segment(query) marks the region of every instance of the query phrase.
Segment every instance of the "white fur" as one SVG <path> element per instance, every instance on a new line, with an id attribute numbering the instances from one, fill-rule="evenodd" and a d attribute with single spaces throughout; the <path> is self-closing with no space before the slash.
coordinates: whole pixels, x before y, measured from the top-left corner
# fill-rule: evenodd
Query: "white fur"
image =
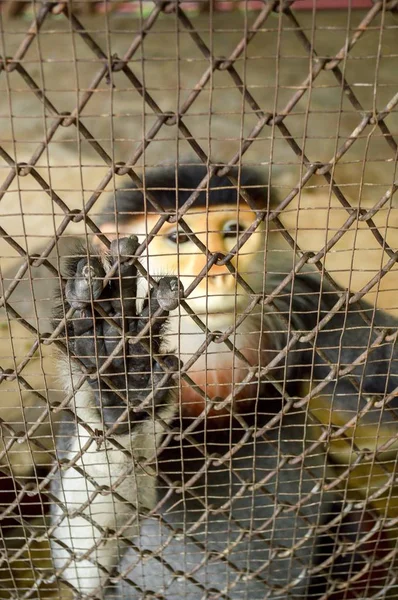
<path id="1" fill-rule="evenodd" d="M 143 508 L 151 510 L 156 504 L 156 475 L 149 465 L 139 466 L 151 458 L 162 437 L 163 430 L 158 422 L 149 419 L 137 425 L 131 435 L 118 436 L 117 441 L 130 452 L 131 458 L 113 446 L 110 440 L 99 447 L 95 440 L 76 462 L 76 466 L 82 468 L 86 474 L 95 480 L 95 486 L 72 465 L 62 472 L 59 486 L 54 486 L 54 492 L 68 512 L 64 517 L 62 507 L 56 504 L 52 506 L 52 523 L 57 525 L 52 535 L 69 549 L 64 548 L 56 540 L 52 540 L 52 552 L 54 568 L 63 569 L 62 577 L 82 593 L 93 593 L 99 597 L 112 569 L 119 564 L 124 549 L 122 540 L 102 534 L 104 529 L 116 530 L 131 523 L 122 534 L 129 539 L 138 533 L 139 518 L 134 521 L 134 516 Z M 99 413 L 94 407 L 93 393 L 87 383 L 83 388 L 74 394 L 74 412 L 93 429 L 102 429 Z M 85 427 L 79 425 L 66 457 L 73 461 L 91 437 Z M 71 377 L 65 364 L 61 377 L 67 392 L 72 390 L 72 378 L 76 384 L 77 372 Z M 101 485 L 108 487 L 117 484 L 116 491 L 124 500 L 111 494 L 95 493 Z M 162 410 L 162 419 L 171 421 L 174 411 L 172 403 Z M 77 513 L 90 516 L 95 525 Z M 88 551 L 87 557 L 79 561 L 79 556 Z M 96 562 L 106 569 L 101 569 Z"/>

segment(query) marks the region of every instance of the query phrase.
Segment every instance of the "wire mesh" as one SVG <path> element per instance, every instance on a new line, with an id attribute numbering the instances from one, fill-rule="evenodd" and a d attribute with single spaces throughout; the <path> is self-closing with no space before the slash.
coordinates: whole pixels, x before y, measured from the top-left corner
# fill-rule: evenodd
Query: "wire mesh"
<path id="1" fill-rule="evenodd" d="M 212 2 L 199 17 L 190 12 L 189 2 L 141 2 L 137 18 L 80 13 L 83 3 L 32 2 L 33 21 L 1 19 L 1 266 L 1 515 L 0 594 L 6 598 L 59 597 L 112 598 L 393 598 L 397 596 L 396 419 L 396 237 L 394 195 L 397 189 L 397 0 L 373 2 L 369 11 L 318 12 L 316 1 L 309 13 L 297 13 L 299 1 L 265 0 L 257 12 L 250 12 L 250 2 L 239 2 L 241 13 L 218 15 Z M 133 224 L 126 222 L 116 201 L 121 180 L 126 190 L 143 190 L 141 211 L 128 210 Z M 85 264 L 74 283 L 61 264 L 73 252 L 76 234 L 85 241 L 77 250 Z M 153 298 L 147 310 L 133 307 L 123 282 L 140 278 L 140 304 L 150 289 Z M 160 277 L 178 276 L 171 304 L 163 298 Z M 163 172 L 171 163 L 169 185 L 153 183 L 152 172 Z M 111 241 L 138 233 L 138 243 L 123 249 Z M 220 195 L 229 190 L 230 210 L 211 201 L 213 191 Z M 179 172 L 188 165 L 194 174 L 191 184 L 179 186 Z M 211 288 L 217 284 L 223 308 L 211 311 Z M 90 295 L 79 305 L 78 282 L 89 280 Z M 52 326 L 56 287 L 61 288 L 62 308 Z M 245 184 L 243 174 L 249 165 L 263 178 Z M 90 393 L 100 407 L 80 405 Z M 307 369 L 290 370 L 301 359 Z M 230 367 L 223 380 L 223 361 Z M 170 311 L 168 330 L 163 317 Z"/>

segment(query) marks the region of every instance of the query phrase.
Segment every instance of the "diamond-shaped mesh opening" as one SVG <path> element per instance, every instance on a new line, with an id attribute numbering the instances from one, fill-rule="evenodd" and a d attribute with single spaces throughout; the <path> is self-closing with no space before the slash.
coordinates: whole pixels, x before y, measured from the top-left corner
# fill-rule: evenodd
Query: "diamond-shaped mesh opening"
<path id="1" fill-rule="evenodd" d="M 0 120 L 0 291 L 0 475 L 0 596 L 6 598 L 253 598 L 397 598 L 396 402 L 397 396 L 396 212 L 398 1 L 374 1 L 364 10 L 354 10 L 354 1 L 341 11 L 300 11 L 301 1 L 266 0 L 259 2 L 203 3 L 177 2 L 105 3 L 3 2 L 1 7 Z M 80 256 L 66 269 L 67 257 Z"/>

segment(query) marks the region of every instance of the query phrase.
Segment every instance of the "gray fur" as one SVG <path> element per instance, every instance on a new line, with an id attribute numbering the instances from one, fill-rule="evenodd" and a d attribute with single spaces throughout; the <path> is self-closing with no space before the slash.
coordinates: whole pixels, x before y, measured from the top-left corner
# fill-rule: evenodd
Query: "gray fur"
<path id="1" fill-rule="evenodd" d="M 311 576 L 311 570 L 319 555 L 320 549 L 315 532 L 316 528 L 330 519 L 335 503 L 342 509 L 341 498 L 334 492 L 322 493 L 322 485 L 327 479 L 328 471 L 324 466 L 324 456 L 314 453 L 298 464 L 289 465 L 288 458 L 300 455 L 306 446 L 305 415 L 296 413 L 288 416 L 259 439 L 249 437 L 241 448 L 219 466 L 214 459 L 205 469 L 200 478 L 180 493 L 173 493 L 161 508 L 162 518 L 147 519 L 142 523 L 137 546 L 140 552 L 128 549 L 118 570 L 125 574 L 125 580 L 109 590 L 107 597 L 119 600 L 142 598 L 142 593 L 155 592 L 168 600 L 196 600 L 200 598 L 227 598 L 231 600 L 269 598 L 310 598 L 313 590 L 321 590 L 325 583 L 323 576 Z M 204 467 L 204 459 L 187 444 L 175 449 L 176 463 L 163 459 L 162 466 L 177 483 L 182 464 L 185 484 Z M 207 457 L 215 452 L 222 456 L 242 440 L 244 432 L 237 427 L 230 438 L 217 434 L 217 443 L 207 443 Z M 168 495 L 168 486 L 159 484 L 161 494 Z M 182 449 L 184 459 L 181 463 L 177 458 Z M 310 527 L 314 528 L 313 535 L 307 536 Z M 292 508 L 302 500 L 301 507 Z M 204 547 L 208 555 L 205 561 Z"/>

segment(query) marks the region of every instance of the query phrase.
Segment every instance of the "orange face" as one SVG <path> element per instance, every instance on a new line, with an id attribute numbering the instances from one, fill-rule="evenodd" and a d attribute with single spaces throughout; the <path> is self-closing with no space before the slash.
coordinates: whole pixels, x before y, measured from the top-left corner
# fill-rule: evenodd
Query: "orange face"
<path id="1" fill-rule="evenodd" d="M 148 246 L 148 253 L 142 256 L 142 263 L 152 276 L 167 275 L 178 275 L 186 291 L 200 273 L 205 273 L 204 277 L 200 280 L 190 294 L 188 300 L 191 307 L 198 316 L 218 314 L 218 325 L 223 315 L 242 310 L 247 304 L 247 295 L 237 283 L 235 278 L 225 265 L 214 264 L 207 273 L 205 269 L 208 259 L 205 253 L 179 225 L 165 223 Z M 207 209 L 203 208 L 191 209 L 184 217 L 185 222 L 200 241 L 212 253 L 217 252 L 226 255 L 237 243 L 240 236 L 255 220 L 255 213 L 244 204 L 234 207 L 226 205 L 217 206 Z M 263 269 L 263 257 L 265 237 L 264 226 L 260 225 L 231 261 L 232 265 L 247 282 L 253 281 L 257 290 Z M 133 223 L 119 227 L 119 236 L 136 233 L 141 243 L 158 221 L 158 215 L 148 216 L 135 218 Z M 111 237 L 114 235 L 114 226 L 107 224 L 101 229 Z"/>
<path id="2" fill-rule="evenodd" d="M 251 299 L 225 265 L 213 265 L 206 274 L 207 255 L 178 224 L 165 223 L 148 245 L 147 253 L 142 255 L 141 262 L 152 276 L 177 275 L 182 283 L 186 292 L 200 274 L 204 274 L 190 292 L 187 301 L 191 308 L 211 330 L 225 330 L 236 322 Z M 257 217 L 244 203 L 237 206 L 223 205 L 208 208 L 191 209 L 184 217 L 184 221 L 208 251 L 227 254 L 234 248 L 243 232 L 251 226 Z M 234 392 L 234 385 L 247 375 L 246 365 L 223 344 L 211 343 L 190 368 L 189 375 L 211 399 L 222 399 Z M 264 225 L 260 224 L 232 259 L 231 263 L 242 278 L 257 292 L 262 291 L 264 275 L 264 260 L 265 236 Z M 176 352 L 184 363 L 190 360 L 205 341 L 204 333 L 180 307 L 169 317 L 169 325 L 164 337 L 169 351 Z M 265 364 L 269 359 L 265 338 L 261 331 L 261 308 L 257 308 L 233 334 L 233 343 L 251 364 Z M 117 233 L 121 237 L 135 233 L 142 243 L 160 218 L 156 215 L 137 218 L 119 227 Z M 180 395 L 183 414 L 197 416 L 204 408 L 203 400 L 193 389 L 182 381 Z M 256 396 L 257 386 L 250 385 L 234 398 L 244 406 L 248 398 L 252 399 Z M 114 226 L 109 224 L 101 228 L 111 238 L 115 236 Z M 210 416 L 221 416 L 212 410 Z"/>

